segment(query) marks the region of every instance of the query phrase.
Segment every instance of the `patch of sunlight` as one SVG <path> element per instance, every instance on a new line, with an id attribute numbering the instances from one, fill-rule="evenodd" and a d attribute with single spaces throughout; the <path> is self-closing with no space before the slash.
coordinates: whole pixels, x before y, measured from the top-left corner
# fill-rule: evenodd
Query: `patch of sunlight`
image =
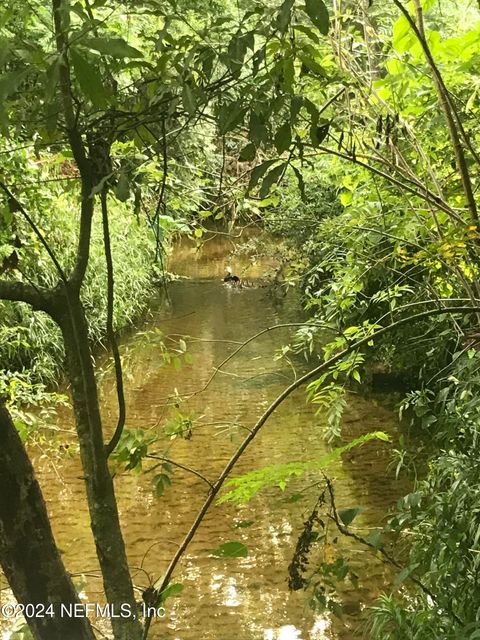
<path id="1" fill-rule="evenodd" d="M 236 582 L 235 578 L 231 577 L 228 579 L 228 583 L 225 587 L 224 592 L 225 592 L 225 596 L 223 600 L 223 604 L 230 607 L 235 607 L 240 605 L 241 603 L 237 595 Z"/>
<path id="2" fill-rule="evenodd" d="M 277 629 L 265 629 L 263 640 L 302 640 L 302 631 L 293 625 L 285 625 Z M 332 636 L 328 633 L 331 627 L 331 623 L 330 620 L 322 618 L 317 618 L 310 632 L 309 637 L 313 640 L 331 640 Z"/>
<path id="3" fill-rule="evenodd" d="M 316 620 L 311 630 L 310 634 L 311 640 L 329 640 L 332 636 L 328 633 L 331 628 L 331 621 L 328 619 L 319 617 Z"/>
<path id="4" fill-rule="evenodd" d="M 264 630 L 264 640 L 301 640 L 301 631 L 293 625 L 286 625 L 276 629 L 268 629 Z"/>

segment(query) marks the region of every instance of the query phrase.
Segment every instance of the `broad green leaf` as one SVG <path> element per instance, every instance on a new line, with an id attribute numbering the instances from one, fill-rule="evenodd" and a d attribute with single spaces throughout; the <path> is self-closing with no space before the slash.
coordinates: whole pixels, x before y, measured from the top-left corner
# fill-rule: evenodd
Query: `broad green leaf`
<path id="1" fill-rule="evenodd" d="M 249 136 L 250 140 L 254 142 L 258 147 L 262 142 L 266 142 L 268 138 L 268 130 L 263 119 L 259 115 L 252 111 L 250 118 L 249 125 Z"/>
<path id="2" fill-rule="evenodd" d="M 265 198 L 268 194 L 270 190 L 271 186 L 279 180 L 283 174 L 287 165 L 287 162 L 284 162 L 279 165 L 275 167 L 267 174 L 263 180 L 259 193 L 260 198 Z"/>
<path id="3" fill-rule="evenodd" d="M 405 16 L 401 15 L 393 25 L 393 35 L 392 44 L 395 50 L 402 54 L 417 43 L 416 37 L 409 24 Z"/>
<path id="4" fill-rule="evenodd" d="M 184 585 L 180 583 L 172 583 L 167 586 L 159 595 L 160 600 L 162 603 L 166 601 L 167 598 L 172 597 L 178 596 L 184 589 Z"/>
<path id="5" fill-rule="evenodd" d="M 288 92 L 292 92 L 295 78 L 295 69 L 293 56 L 289 55 L 284 58 L 283 65 L 283 85 L 284 89 Z"/>
<path id="6" fill-rule="evenodd" d="M 377 549 L 381 547 L 381 543 L 382 533 L 381 531 L 374 531 L 366 538 L 367 542 L 368 542 Z"/>
<path id="7" fill-rule="evenodd" d="M 362 507 L 357 507 L 353 508 L 346 509 L 338 511 L 338 515 L 345 526 L 349 526 L 356 516 L 364 510 Z"/>
<path id="8" fill-rule="evenodd" d="M 303 52 L 299 52 L 298 56 L 305 66 L 316 75 L 324 78 L 327 75 L 326 72 L 320 64 L 313 58 L 307 54 Z"/>
<path id="9" fill-rule="evenodd" d="M 242 122 L 248 109 L 240 107 L 240 101 L 235 102 L 223 105 L 219 114 L 219 129 L 220 135 L 224 135 L 233 129 Z"/>
<path id="10" fill-rule="evenodd" d="M 210 550 L 210 555 L 214 557 L 223 558 L 248 557 L 248 551 L 247 547 L 243 544 L 235 541 L 231 541 L 221 545 L 216 549 Z"/>
<path id="11" fill-rule="evenodd" d="M 239 161 L 242 162 L 250 161 L 254 160 L 254 159 L 256 155 L 256 148 L 255 143 L 251 142 L 244 146 L 243 148 L 240 152 L 239 157 Z"/>
<path id="12" fill-rule="evenodd" d="M 80 54 L 76 48 L 72 47 L 70 50 L 70 57 L 76 77 L 82 91 L 92 104 L 101 108 L 105 108 L 107 104 L 107 97 L 102 79 L 97 67 L 89 62 Z"/>
<path id="13" fill-rule="evenodd" d="M 128 198 L 130 194 L 128 177 L 124 171 L 121 171 L 115 189 L 115 193 L 117 197 L 120 201 L 125 202 Z"/>
<path id="14" fill-rule="evenodd" d="M 105 55 L 120 58 L 143 58 L 143 53 L 130 45 L 122 38 L 105 38 L 96 37 L 90 38 L 81 41 L 81 44 L 97 51 Z"/>
<path id="15" fill-rule="evenodd" d="M 267 160 L 258 165 L 252 170 L 248 187 L 248 191 L 252 190 L 267 171 L 277 160 Z"/>
<path id="16" fill-rule="evenodd" d="M 290 109 L 290 120 L 292 124 L 295 122 L 303 104 L 303 98 L 299 96 L 293 96 L 291 100 Z"/>
<path id="17" fill-rule="evenodd" d="M 309 113 L 310 117 L 311 128 L 318 126 L 319 115 L 319 111 L 315 104 L 308 98 L 304 98 L 303 104 L 308 113 Z"/>
<path id="18" fill-rule="evenodd" d="M 333 600 L 332 599 L 329 603 L 329 607 L 334 615 L 339 619 L 343 619 L 344 613 L 342 606 L 337 602 Z"/>
<path id="19" fill-rule="evenodd" d="M 324 141 L 328 134 L 330 123 L 325 124 L 320 126 L 312 126 L 310 129 L 310 136 L 312 144 L 315 147 L 319 145 Z"/>
<path id="20" fill-rule="evenodd" d="M 276 20 L 275 26 L 282 34 L 286 32 L 289 23 L 291 18 L 291 10 L 294 4 L 294 0 L 284 0 L 279 10 Z"/>
<path id="21" fill-rule="evenodd" d="M 409 566 L 404 567 L 395 578 L 394 582 L 395 586 L 397 586 L 403 582 L 419 565 L 420 564 L 416 563 Z"/>
<path id="22" fill-rule="evenodd" d="M 50 64 L 46 71 L 45 96 L 45 101 L 47 104 L 52 102 L 54 96 L 55 90 L 59 80 L 59 72 L 62 59 L 61 55 L 55 57 L 54 61 Z"/>
<path id="23" fill-rule="evenodd" d="M 183 84 L 182 97 L 182 102 L 186 112 L 191 116 L 196 112 L 197 106 L 197 99 L 195 94 L 191 87 L 188 83 Z"/>
<path id="24" fill-rule="evenodd" d="M 320 43 L 320 39 L 315 31 L 309 27 L 305 25 L 299 24 L 295 24 L 294 27 L 295 30 L 300 32 L 307 36 L 310 39 L 316 44 L 318 45 Z"/>
<path id="25" fill-rule="evenodd" d="M 329 16 L 328 11 L 323 1 L 324 0 L 305 0 L 305 11 L 313 23 L 320 31 L 323 35 L 327 35 L 329 30 Z"/>
<path id="26" fill-rule="evenodd" d="M 297 179 L 298 184 L 302 201 L 306 202 L 305 182 L 303 176 L 301 172 L 298 168 L 293 165 L 291 165 Z"/>
<path id="27" fill-rule="evenodd" d="M 246 52 L 247 48 L 247 40 L 245 36 L 239 31 L 233 36 L 228 46 L 228 50 L 229 58 L 228 65 L 231 71 L 234 72 L 238 71 L 241 69 Z"/>
<path id="28" fill-rule="evenodd" d="M 280 154 L 284 153 L 291 145 L 292 137 L 291 127 L 289 122 L 285 122 L 277 131 L 275 135 L 274 141 L 277 152 Z"/>

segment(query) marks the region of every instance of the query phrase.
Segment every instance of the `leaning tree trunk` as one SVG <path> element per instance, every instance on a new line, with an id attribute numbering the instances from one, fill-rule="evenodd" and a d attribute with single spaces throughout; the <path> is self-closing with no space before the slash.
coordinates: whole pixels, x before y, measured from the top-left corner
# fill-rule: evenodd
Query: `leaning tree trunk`
<path id="1" fill-rule="evenodd" d="M 30 606 L 33 611 L 28 611 L 27 621 L 35 640 L 96 640 L 87 618 L 61 615 L 60 606 L 66 604 L 66 613 L 70 605 L 80 604 L 75 588 L 63 564 L 54 540 L 44 500 L 31 463 L 9 414 L 0 397 L 0 564 L 18 603 Z"/>
<path id="2" fill-rule="evenodd" d="M 83 305 L 76 290 L 72 286 L 65 299 L 55 302 L 52 314 L 62 330 L 66 355 L 67 374 L 70 383 L 86 489 L 92 531 L 102 574 L 105 593 L 109 604 L 118 612 L 121 604 L 129 606 L 132 616 L 111 619 L 115 640 L 139 640 L 142 636 L 142 628 L 137 615 L 134 593 L 126 555 L 112 479 L 108 466 L 108 457 L 105 450 L 96 381 L 88 335 L 88 327 Z"/>

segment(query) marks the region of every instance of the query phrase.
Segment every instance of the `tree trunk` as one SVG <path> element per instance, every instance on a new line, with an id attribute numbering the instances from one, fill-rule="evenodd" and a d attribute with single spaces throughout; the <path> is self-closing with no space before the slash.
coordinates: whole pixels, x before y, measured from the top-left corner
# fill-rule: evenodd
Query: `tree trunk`
<path id="1" fill-rule="evenodd" d="M 80 604 L 75 588 L 63 564 L 54 540 L 44 500 L 31 463 L 8 412 L 0 398 L 0 563 L 18 603 L 30 606 L 33 611 L 26 610 L 28 624 L 35 640 L 96 640 L 87 618 L 61 615 L 60 605 Z"/>
<path id="2" fill-rule="evenodd" d="M 53 304 L 52 315 L 58 322 L 62 331 L 65 346 L 67 373 L 70 382 L 82 463 L 84 473 L 91 525 L 103 579 L 104 588 L 108 604 L 113 606 L 116 611 L 120 611 L 120 605 L 126 605 L 131 612 L 132 616 L 112 619 L 112 627 L 116 640 L 139 640 L 142 636 L 142 628 L 137 615 L 134 593 L 126 555 L 112 479 L 108 466 L 103 439 L 102 426 L 95 375 L 88 337 L 88 328 L 83 305 L 76 290 L 70 287 L 68 297 Z"/>

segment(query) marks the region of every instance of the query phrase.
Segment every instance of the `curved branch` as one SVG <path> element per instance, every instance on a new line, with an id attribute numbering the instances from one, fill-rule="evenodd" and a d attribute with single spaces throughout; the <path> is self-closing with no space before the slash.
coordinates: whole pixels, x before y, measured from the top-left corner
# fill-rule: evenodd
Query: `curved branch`
<path id="1" fill-rule="evenodd" d="M 115 431 L 109 443 L 106 445 L 105 450 L 107 457 L 112 453 L 119 441 L 125 425 L 126 417 L 126 407 L 122 367 L 121 359 L 113 325 L 114 303 L 114 272 L 110 236 L 108 215 L 107 198 L 108 188 L 104 187 L 101 193 L 101 203 L 104 243 L 104 248 L 107 270 L 107 315 L 106 328 L 107 338 L 111 348 L 114 361 L 115 376 L 118 405 L 118 419 Z"/>

